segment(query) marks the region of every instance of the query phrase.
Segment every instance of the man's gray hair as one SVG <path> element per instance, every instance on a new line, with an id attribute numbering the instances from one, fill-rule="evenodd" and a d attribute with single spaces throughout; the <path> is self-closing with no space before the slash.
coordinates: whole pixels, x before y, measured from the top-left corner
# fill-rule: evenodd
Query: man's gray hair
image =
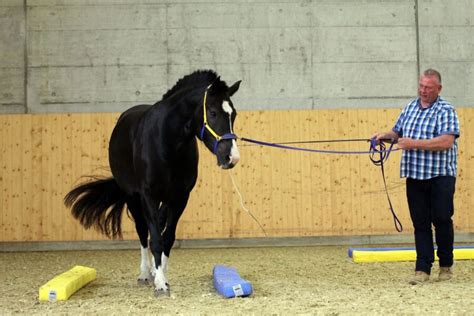
<path id="1" fill-rule="evenodd" d="M 437 77 L 439 83 L 441 86 L 442 81 L 441 80 L 441 76 L 439 72 L 437 70 L 429 68 L 430 69 L 425 70 L 423 73 L 424 76 L 433 76 Z"/>

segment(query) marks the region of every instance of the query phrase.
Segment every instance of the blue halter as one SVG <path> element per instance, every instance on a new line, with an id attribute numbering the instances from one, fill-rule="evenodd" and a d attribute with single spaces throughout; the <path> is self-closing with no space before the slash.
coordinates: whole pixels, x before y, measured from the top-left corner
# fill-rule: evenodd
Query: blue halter
<path id="1" fill-rule="evenodd" d="M 204 116 L 203 114 L 204 120 L 203 125 L 200 131 L 199 136 L 200 140 L 203 141 L 204 133 L 207 129 L 214 138 L 213 153 L 216 154 L 218 145 L 222 140 L 237 139 L 238 139 L 237 135 L 236 135 L 232 133 L 227 133 L 223 135 L 218 135 L 210 126 L 207 121 L 206 105 L 207 95 L 209 89 L 212 85 L 211 83 L 206 89 L 203 100 L 203 108 Z"/>

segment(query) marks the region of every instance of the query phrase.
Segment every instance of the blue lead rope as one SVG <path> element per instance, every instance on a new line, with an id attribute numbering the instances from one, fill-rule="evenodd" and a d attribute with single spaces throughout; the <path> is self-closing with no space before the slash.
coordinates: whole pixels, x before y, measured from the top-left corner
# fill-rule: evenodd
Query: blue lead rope
<path id="1" fill-rule="evenodd" d="M 247 142 L 253 143 L 259 145 L 279 148 L 284 149 L 301 151 L 317 153 L 340 154 L 373 154 L 375 149 L 378 152 L 386 153 L 388 150 L 383 149 L 382 151 L 378 150 L 374 147 L 372 147 L 372 142 L 371 142 L 371 146 L 369 151 L 347 151 L 325 150 L 311 149 L 292 146 L 285 145 L 282 143 L 271 143 L 252 139 L 241 137 L 240 140 Z M 370 139 L 358 139 L 358 141 L 372 141 Z M 396 151 L 400 149 L 391 149 L 391 146 L 390 151 Z M 327 142 L 336 142 L 328 140 Z M 351 141 L 350 139 L 345 141 Z M 298 142 L 293 142 L 296 143 Z M 387 157 L 388 159 L 388 154 Z"/>
<path id="2" fill-rule="evenodd" d="M 391 142 L 390 146 L 387 150 L 384 141 L 377 142 L 375 138 L 371 139 L 349 139 L 343 141 L 370 141 L 370 146 L 369 151 L 347 151 L 325 150 L 311 149 L 292 146 L 285 145 L 284 143 L 271 143 L 247 138 L 241 137 L 240 140 L 258 145 L 279 148 L 283 149 L 317 153 L 338 154 L 369 154 L 370 159 L 374 165 L 382 167 L 381 168 L 382 175 L 386 194 L 390 208 L 394 221 L 394 226 L 398 232 L 403 232 L 403 227 L 394 210 L 389 196 L 384 173 L 384 162 L 386 162 L 391 152 L 399 150 L 400 149 L 393 149 L 394 142 Z M 340 142 L 342 140 L 328 140 L 326 141 L 303 142 L 306 143 Z M 293 143 L 302 143 L 300 142 L 290 142 Z"/>

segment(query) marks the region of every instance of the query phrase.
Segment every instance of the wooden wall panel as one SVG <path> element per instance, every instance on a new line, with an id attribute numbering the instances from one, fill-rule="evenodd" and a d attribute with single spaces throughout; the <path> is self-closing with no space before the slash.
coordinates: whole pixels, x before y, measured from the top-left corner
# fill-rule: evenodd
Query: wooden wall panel
<path id="1" fill-rule="evenodd" d="M 177 237 L 181 239 L 260 237 L 264 236 L 260 228 L 241 206 L 239 197 L 232 183 L 232 176 L 243 198 L 244 204 L 262 224 L 268 236 L 275 237 L 320 236 L 348 236 L 396 234 L 387 201 L 379 168 L 372 165 L 367 155 L 320 154 L 263 147 L 240 141 L 241 162 L 231 171 L 218 170 L 214 156 L 200 145 L 200 164 L 198 181 L 178 228 Z M 77 114 L 0 115 L 1 174 L 0 179 L 0 241 L 41 241 L 100 240 L 105 238 L 94 230 L 84 230 L 63 205 L 63 196 L 75 185 L 84 180 L 83 175 L 109 175 L 107 151 L 109 137 L 118 115 L 113 113 Z M 360 138 L 369 138 L 375 131 L 389 129 L 399 113 L 398 109 L 340 109 L 336 110 L 266 111 L 244 111 L 239 114 L 235 129 L 239 136 L 274 142 Z M 458 109 L 462 127 L 462 134 L 459 140 L 459 169 L 454 220 L 457 232 L 474 232 L 474 215 L 470 210 L 474 200 L 471 188 L 474 184 L 474 150 L 468 145 L 474 136 L 473 129 L 474 110 L 466 108 Z M 408 234 L 412 232 L 405 195 L 404 180 L 399 178 L 399 162 L 401 153 L 397 151 L 392 153 L 386 165 L 386 179 L 393 205 Z M 341 143 L 303 144 L 305 148 L 351 151 L 368 150 L 367 142 L 345 142 Z M 123 233 L 125 239 L 136 239 L 134 225 L 124 213 Z"/>

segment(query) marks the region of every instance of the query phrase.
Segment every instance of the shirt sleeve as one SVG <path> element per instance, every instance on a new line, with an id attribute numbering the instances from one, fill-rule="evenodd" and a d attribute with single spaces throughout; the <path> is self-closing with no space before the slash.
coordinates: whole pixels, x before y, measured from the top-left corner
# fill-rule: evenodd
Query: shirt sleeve
<path id="1" fill-rule="evenodd" d="M 437 128 L 438 128 L 437 133 L 439 135 L 445 135 L 447 134 L 456 136 L 456 138 L 460 136 L 460 125 L 458 117 L 456 112 L 453 107 L 449 107 L 439 113 L 438 117 Z"/>
<path id="2" fill-rule="evenodd" d="M 392 129 L 392 131 L 396 133 L 399 137 L 403 137 L 403 132 L 402 125 L 405 119 L 406 113 L 406 108 L 408 107 L 405 107 L 401 112 L 395 124 L 395 125 Z"/>

